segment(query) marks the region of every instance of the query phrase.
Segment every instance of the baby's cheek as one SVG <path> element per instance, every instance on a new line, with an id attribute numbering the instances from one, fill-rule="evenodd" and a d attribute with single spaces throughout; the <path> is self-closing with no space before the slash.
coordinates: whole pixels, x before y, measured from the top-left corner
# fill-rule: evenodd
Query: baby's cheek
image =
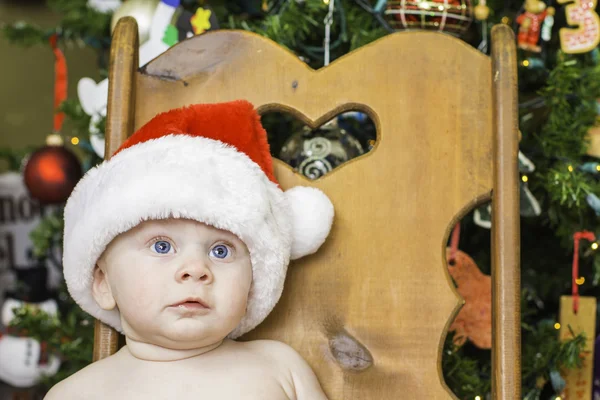
<path id="1" fill-rule="evenodd" d="M 224 303 L 231 316 L 239 317 L 240 318 L 244 315 L 246 311 L 249 288 L 249 285 L 239 282 L 231 285 L 228 296 L 223 296 L 222 300 Z"/>
<path id="2" fill-rule="evenodd" d="M 127 284 L 120 285 L 118 292 L 115 297 L 118 305 L 122 312 L 135 316 L 136 312 L 141 314 L 154 308 L 153 306 L 157 301 L 160 293 L 155 286 L 145 279 L 141 279 L 134 281 L 122 281 L 129 283 Z"/>

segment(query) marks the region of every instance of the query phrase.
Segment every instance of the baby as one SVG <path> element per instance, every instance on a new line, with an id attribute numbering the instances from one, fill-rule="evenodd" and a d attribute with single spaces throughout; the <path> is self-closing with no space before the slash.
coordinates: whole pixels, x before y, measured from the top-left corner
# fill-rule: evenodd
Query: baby
<path id="1" fill-rule="evenodd" d="M 129 138 L 112 158 L 86 174 L 74 190 L 65 208 L 64 265 L 65 278 L 71 295 L 85 311 L 122 332 L 127 344 L 114 355 L 90 365 L 52 388 L 45 399 L 261 399 L 326 399 L 316 377 L 306 362 L 290 347 L 280 342 L 265 340 L 238 342 L 232 340 L 251 330 L 263 321 L 279 300 L 289 261 L 315 252 L 327 238 L 333 218 L 333 205 L 323 193 L 313 188 L 297 187 L 283 192 L 275 180 L 265 132 L 252 105 L 246 101 L 192 106 L 160 114 Z"/>

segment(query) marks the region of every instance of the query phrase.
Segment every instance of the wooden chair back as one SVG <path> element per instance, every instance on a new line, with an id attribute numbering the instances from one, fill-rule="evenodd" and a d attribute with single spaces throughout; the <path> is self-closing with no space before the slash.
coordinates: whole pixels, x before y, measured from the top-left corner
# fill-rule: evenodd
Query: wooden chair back
<path id="1" fill-rule="evenodd" d="M 298 185 L 314 186 L 324 191 L 333 201 L 337 213 L 331 235 L 317 254 L 291 263 L 282 298 L 267 320 L 241 340 L 267 338 L 287 342 L 310 363 L 330 400 L 415 399 L 447 399 L 453 397 L 442 379 L 441 352 L 447 329 L 462 304 L 446 269 L 446 243 L 453 225 L 473 207 L 491 199 L 493 206 L 492 258 L 493 298 L 493 399 L 512 400 L 520 399 L 519 218 L 517 155 L 518 151 L 516 53 L 512 31 L 506 26 L 496 26 L 492 33 L 492 57 L 485 56 L 459 40 L 444 34 L 420 31 L 391 34 L 346 56 L 319 70 L 313 70 L 288 51 L 261 36 L 241 31 L 214 31 L 182 42 L 138 70 L 138 32 L 134 19 L 124 17 L 115 28 L 111 54 L 106 153 L 109 157 L 130 134 L 158 113 L 181 106 L 244 99 L 253 103 L 260 113 L 286 110 L 315 128 L 343 111 L 358 110 L 368 113 L 377 126 L 376 148 L 315 181 L 307 180 L 276 159 L 276 175 L 284 189 Z M 94 359 L 100 359 L 116 352 L 118 334 L 98 321 Z"/>

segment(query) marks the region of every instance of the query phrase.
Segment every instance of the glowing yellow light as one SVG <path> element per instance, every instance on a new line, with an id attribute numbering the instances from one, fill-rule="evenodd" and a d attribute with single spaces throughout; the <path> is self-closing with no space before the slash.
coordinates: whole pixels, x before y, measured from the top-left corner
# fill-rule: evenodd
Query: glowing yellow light
<path id="1" fill-rule="evenodd" d="M 599 163 L 596 167 L 596 170 L 599 171 L 600 171 L 600 165 Z"/>
<path id="2" fill-rule="evenodd" d="M 328 5 L 329 4 L 329 0 L 323 0 L 324 4 Z"/>
<path id="3" fill-rule="evenodd" d="M 77 145 L 79 143 L 79 139 L 77 137 L 73 137 L 72 139 L 71 137 L 71 142 L 73 145 Z"/>
<path id="4" fill-rule="evenodd" d="M 597 242 L 595 242 L 591 244 L 591 248 L 594 250 L 597 250 L 599 246 Z"/>
<path id="5" fill-rule="evenodd" d="M 585 280 L 585 278 L 583 277 L 578 277 L 580 278 L 576 279 L 576 283 L 577 285 L 581 285 L 584 284 Z"/>
<path id="6" fill-rule="evenodd" d="M 475 396 L 475 399 L 473 400 L 481 400 L 481 397 L 479 396 Z"/>
<path id="7" fill-rule="evenodd" d="M 57 134 L 51 134 L 46 137 L 46 144 L 49 146 L 61 146 L 63 143 L 63 139 L 61 135 Z"/>
<path id="8" fill-rule="evenodd" d="M 561 324 L 557 322 L 554 324 L 554 328 L 557 330 L 561 328 Z"/>
<path id="9" fill-rule="evenodd" d="M 509 22 L 509 18 L 506 16 L 505 16 L 501 18 L 501 22 L 504 24 L 508 24 Z"/>
<path id="10" fill-rule="evenodd" d="M 526 67 L 529 66 L 529 62 L 528 60 L 524 60 L 522 63 L 522 65 Z"/>
<path id="11" fill-rule="evenodd" d="M 569 172 L 573 172 L 574 169 L 572 165 L 569 165 L 567 168 Z"/>
<path id="12" fill-rule="evenodd" d="M 527 175 L 523 175 L 521 178 L 521 179 L 523 182 L 527 182 L 528 181 L 528 177 Z"/>

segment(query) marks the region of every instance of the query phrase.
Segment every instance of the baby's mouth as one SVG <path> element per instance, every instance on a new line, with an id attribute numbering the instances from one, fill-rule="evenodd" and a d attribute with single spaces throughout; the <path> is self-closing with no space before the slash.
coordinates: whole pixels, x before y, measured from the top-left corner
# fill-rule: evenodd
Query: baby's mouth
<path id="1" fill-rule="evenodd" d="M 174 307 L 184 309 L 210 309 L 210 307 L 204 302 L 200 299 L 196 298 L 190 298 L 174 304 L 169 307 Z"/>

